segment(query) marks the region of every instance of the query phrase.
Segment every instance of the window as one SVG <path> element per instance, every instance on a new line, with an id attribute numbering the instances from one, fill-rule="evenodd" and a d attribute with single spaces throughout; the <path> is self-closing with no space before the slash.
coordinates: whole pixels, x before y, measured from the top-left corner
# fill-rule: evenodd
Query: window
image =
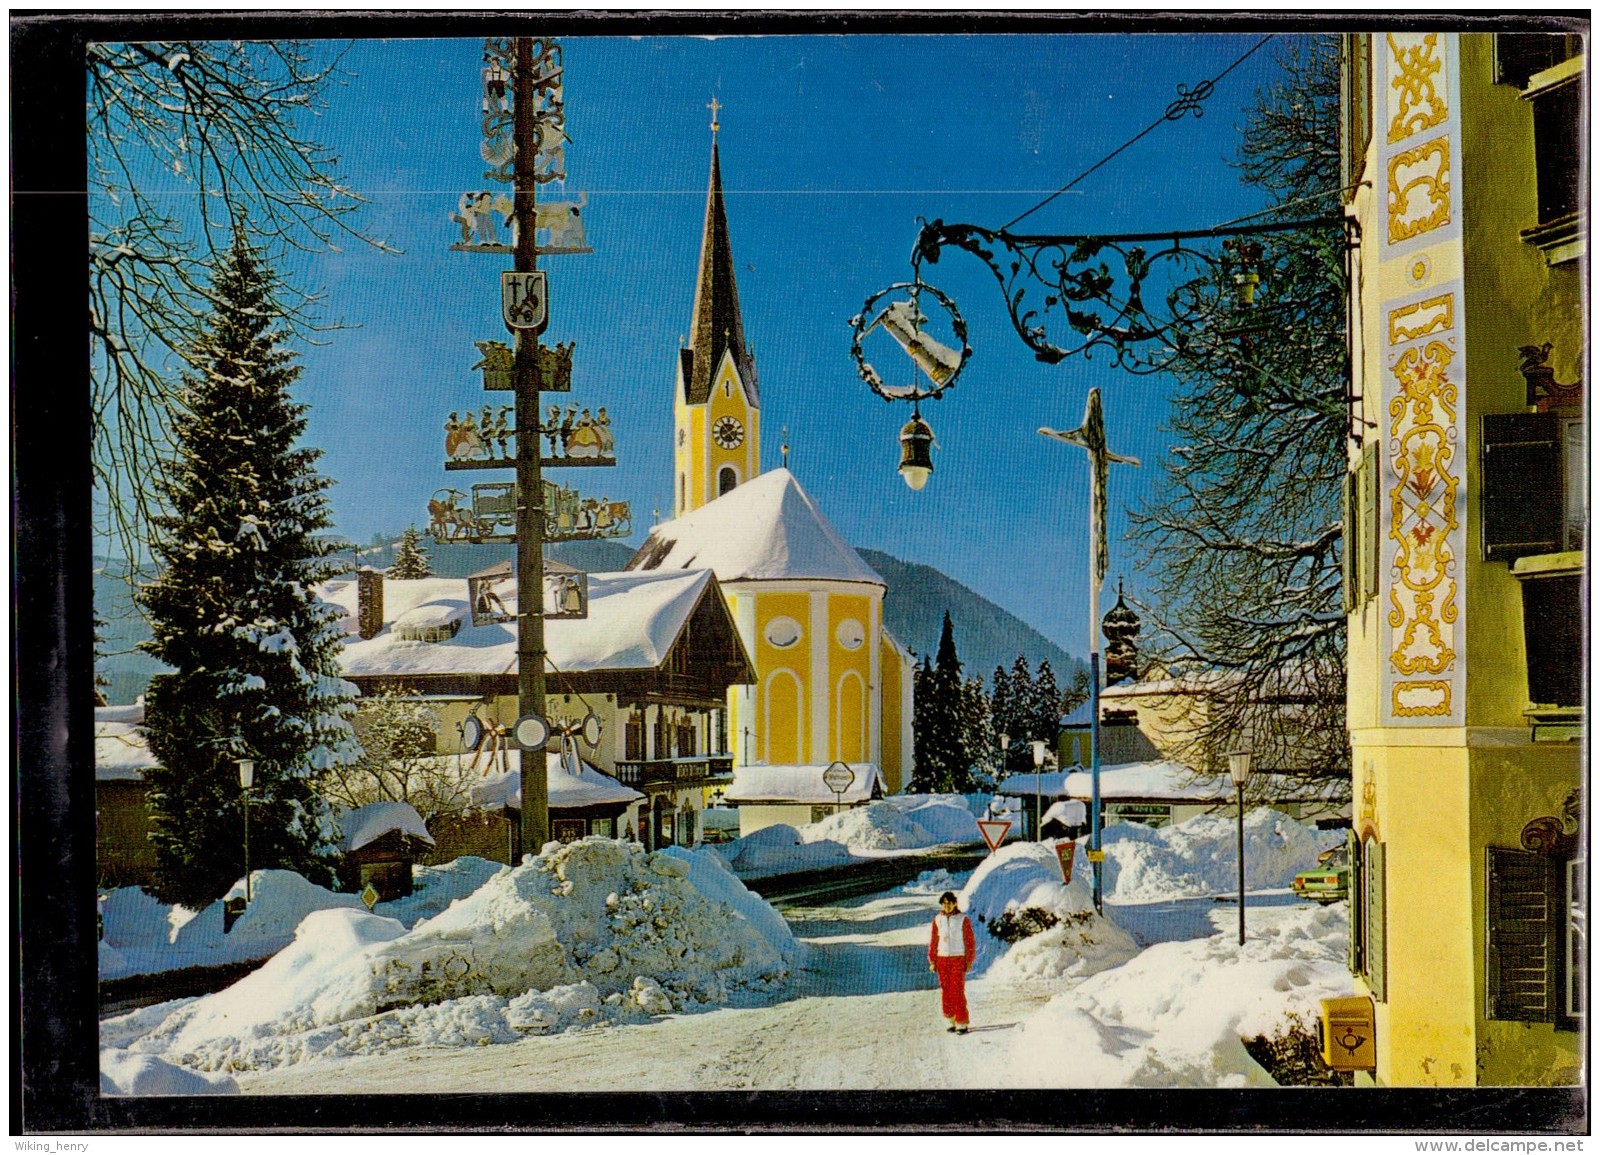
<path id="1" fill-rule="evenodd" d="M 1375 1001 L 1386 1001 L 1387 992 L 1386 921 L 1386 845 L 1374 839 L 1361 839 L 1353 830 L 1347 839 L 1351 873 L 1349 970 L 1365 980 Z"/>
<path id="2" fill-rule="evenodd" d="M 1561 415 L 1554 413 L 1486 414 L 1482 420 L 1482 552 L 1485 561 L 1512 561 L 1526 555 L 1560 552 L 1567 547 L 1569 519 L 1573 524 L 1581 546 L 1584 495 L 1580 484 L 1573 488 L 1564 477 L 1564 447 L 1570 434 Z M 1582 453 L 1571 468 L 1581 478 Z M 1582 446 L 1582 422 L 1577 422 L 1577 444 Z M 1577 508 L 1569 511 L 1569 492 Z"/>
<path id="3" fill-rule="evenodd" d="M 1559 34 L 1536 33 L 1498 34 L 1495 38 L 1496 82 L 1523 88 L 1532 76 L 1571 58 L 1582 51 L 1581 37 Z"/>
<path id="4" fill-rule="evenodd" d="M 714 708 L 711 712 L 711 736 L 710 753 L 720 755 L 726 755 L 728 751 L 727 716 L 726 710 L 721 708 Z"/>
<path id="5" fill-rule="evenodd" d="M 630 714 L 625 723 L 625 759 L 635 761 L 645 760 L 645 727 L 641 713 L 635 712 Z"/>
<path id="6" fill-rule="evenodd" d="M 1586 980 L 1582 880 L 1585 863 L 1512 848 L 1486 847 L 1486 894 L 1485 1017 L 1492 1020 L 1554 1023 L 1558 1029 L 1576 1030 L 1583 1014 L 1582 991 Z"/>
<path id="7" fill-rule="evenodd" d="M 1344 487 L 1344 539 L 1342 553 L 1342 571 L 1345 612 L 1358 610 L 1378 593 L 1378 465 L 1377 444 L 1365 446 L 1354 471 L 1346 475 Z"/>
<path id="8" fill-rule="evenodd" d="M 725 495 L 737 486 L 737 479 L 735 471 L 730 467 L 724 467 L 719 471 L 718 490 L 719 496 Z"/>
<path id="9" fill-rule="evenodd" d="M 1523 239 L 1540 247 L 1552 265 L 1577 258 L 1583 251 L 1583 230 L 1580 211 L 1585 199 L 1583 129 L 1585 71 L 1582 38 L 1567 34 L 1497 34 L 1496 39 L 1497 81 L 1521 88 L 1521 96 L 1531 107 L 1537 221 L 1521 233 Z"/>
<path id="10" fill-rule="evenodd" d="M 767 642 L 778 649 L 788 648 L 796 644 L 802 636 L 802 628 L 798 622 L 786 616 L 773 619 L 766 628 L 765 635 Z"/>
<path id="11" fill-rule="evenodd" d="M 1352 199 L 1363 167 L 1372 132 L 1371 83 L 1371 36 L 1367 34 L 1347 34 L 1342 39 L 1343 66 L 1341 70 L 1341 181 L 1346 202 Z"/>
<path id="12" fill-rule="evenodd" d="M 1584 686 L 1583 573 L 1581 567 L 1550 569 L 1519 562 L 1514 570 L 1521 586 L 1523 606 L 1523 629 L 1527 660 L 1527 700 L 1536 707 L 1582 707 Z"/>

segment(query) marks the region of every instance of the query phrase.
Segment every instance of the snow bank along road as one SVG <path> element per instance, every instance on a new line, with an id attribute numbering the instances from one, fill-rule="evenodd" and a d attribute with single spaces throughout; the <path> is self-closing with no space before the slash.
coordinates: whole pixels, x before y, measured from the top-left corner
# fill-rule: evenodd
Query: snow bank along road
<path id="1" fill-rule="evenodd" d="M 515 1044 L 473 1049 L 416 1048 L 392 1056 L 354 1057 L 329 1064 L 312 1063 L 235 1076 L 244 1094 L 519 1092 L 753 1089 L 845 1089 L 992 1087 L 997 1082 L 996 1049 L 1024 1013 L 1040 1006 L 1061 988 L 978 979 L 969 986 L 975 1029 L 965 1038 L 949 1034 L 939 1013 L 937 987 L 927 967 L 927 930 L 933 908 L 929 894 L 895 891 L 824 908 L 789 908 L 785 915 L 806 949 L 788 1001 L 765 1007 L 669 1016 L 650 1023 L 530 1038 Z"/>

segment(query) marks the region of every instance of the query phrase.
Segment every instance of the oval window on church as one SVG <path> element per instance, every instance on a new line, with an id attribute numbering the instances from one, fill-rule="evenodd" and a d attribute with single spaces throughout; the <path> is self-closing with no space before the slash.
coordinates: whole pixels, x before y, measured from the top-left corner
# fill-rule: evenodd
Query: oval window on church
<path id="1" fill-rule="evenodd" d="M 802 636 L 802 629 L 799 623 L 790 617 L 784 616 L 773 619 L 766 627 L 765 636 L 768 643 L 777 648 L 787 648 L 796 644 Z"/>
<path id="2" fill-rule="evenodd" d="M 839 624 L 836 630 L 836 640 L 842 648 L 852 651 L 859 649 L 865 641 L 865 632 L 862 623 L 855 619 L 847 619 Z"/>

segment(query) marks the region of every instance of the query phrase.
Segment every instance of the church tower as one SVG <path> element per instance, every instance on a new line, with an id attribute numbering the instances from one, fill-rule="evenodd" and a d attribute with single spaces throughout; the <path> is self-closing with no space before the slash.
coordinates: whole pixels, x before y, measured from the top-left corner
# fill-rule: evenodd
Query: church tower
<path id="1" fill-rule="evenodd" d="M 725 208 L 717 142 L 719 103 L 711 101 L 713 142 L 707 205 L 688 347 L 680 350 L 674 401 L 674 516 L 693 511 L 759 475 L 760 404 L 754 362 L 744 334 Z"/>

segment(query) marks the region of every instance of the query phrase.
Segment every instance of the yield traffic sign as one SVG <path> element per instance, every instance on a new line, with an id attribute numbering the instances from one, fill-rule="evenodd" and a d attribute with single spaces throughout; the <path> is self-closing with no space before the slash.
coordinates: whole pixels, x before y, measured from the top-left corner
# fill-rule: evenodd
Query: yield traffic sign
<path id="1" fill-rule="evenodd" d="M 977 823 L 983 838 L 992 853 L 1002 843 L 1012 824 L 1007 820 L 979 819 Z"/>

